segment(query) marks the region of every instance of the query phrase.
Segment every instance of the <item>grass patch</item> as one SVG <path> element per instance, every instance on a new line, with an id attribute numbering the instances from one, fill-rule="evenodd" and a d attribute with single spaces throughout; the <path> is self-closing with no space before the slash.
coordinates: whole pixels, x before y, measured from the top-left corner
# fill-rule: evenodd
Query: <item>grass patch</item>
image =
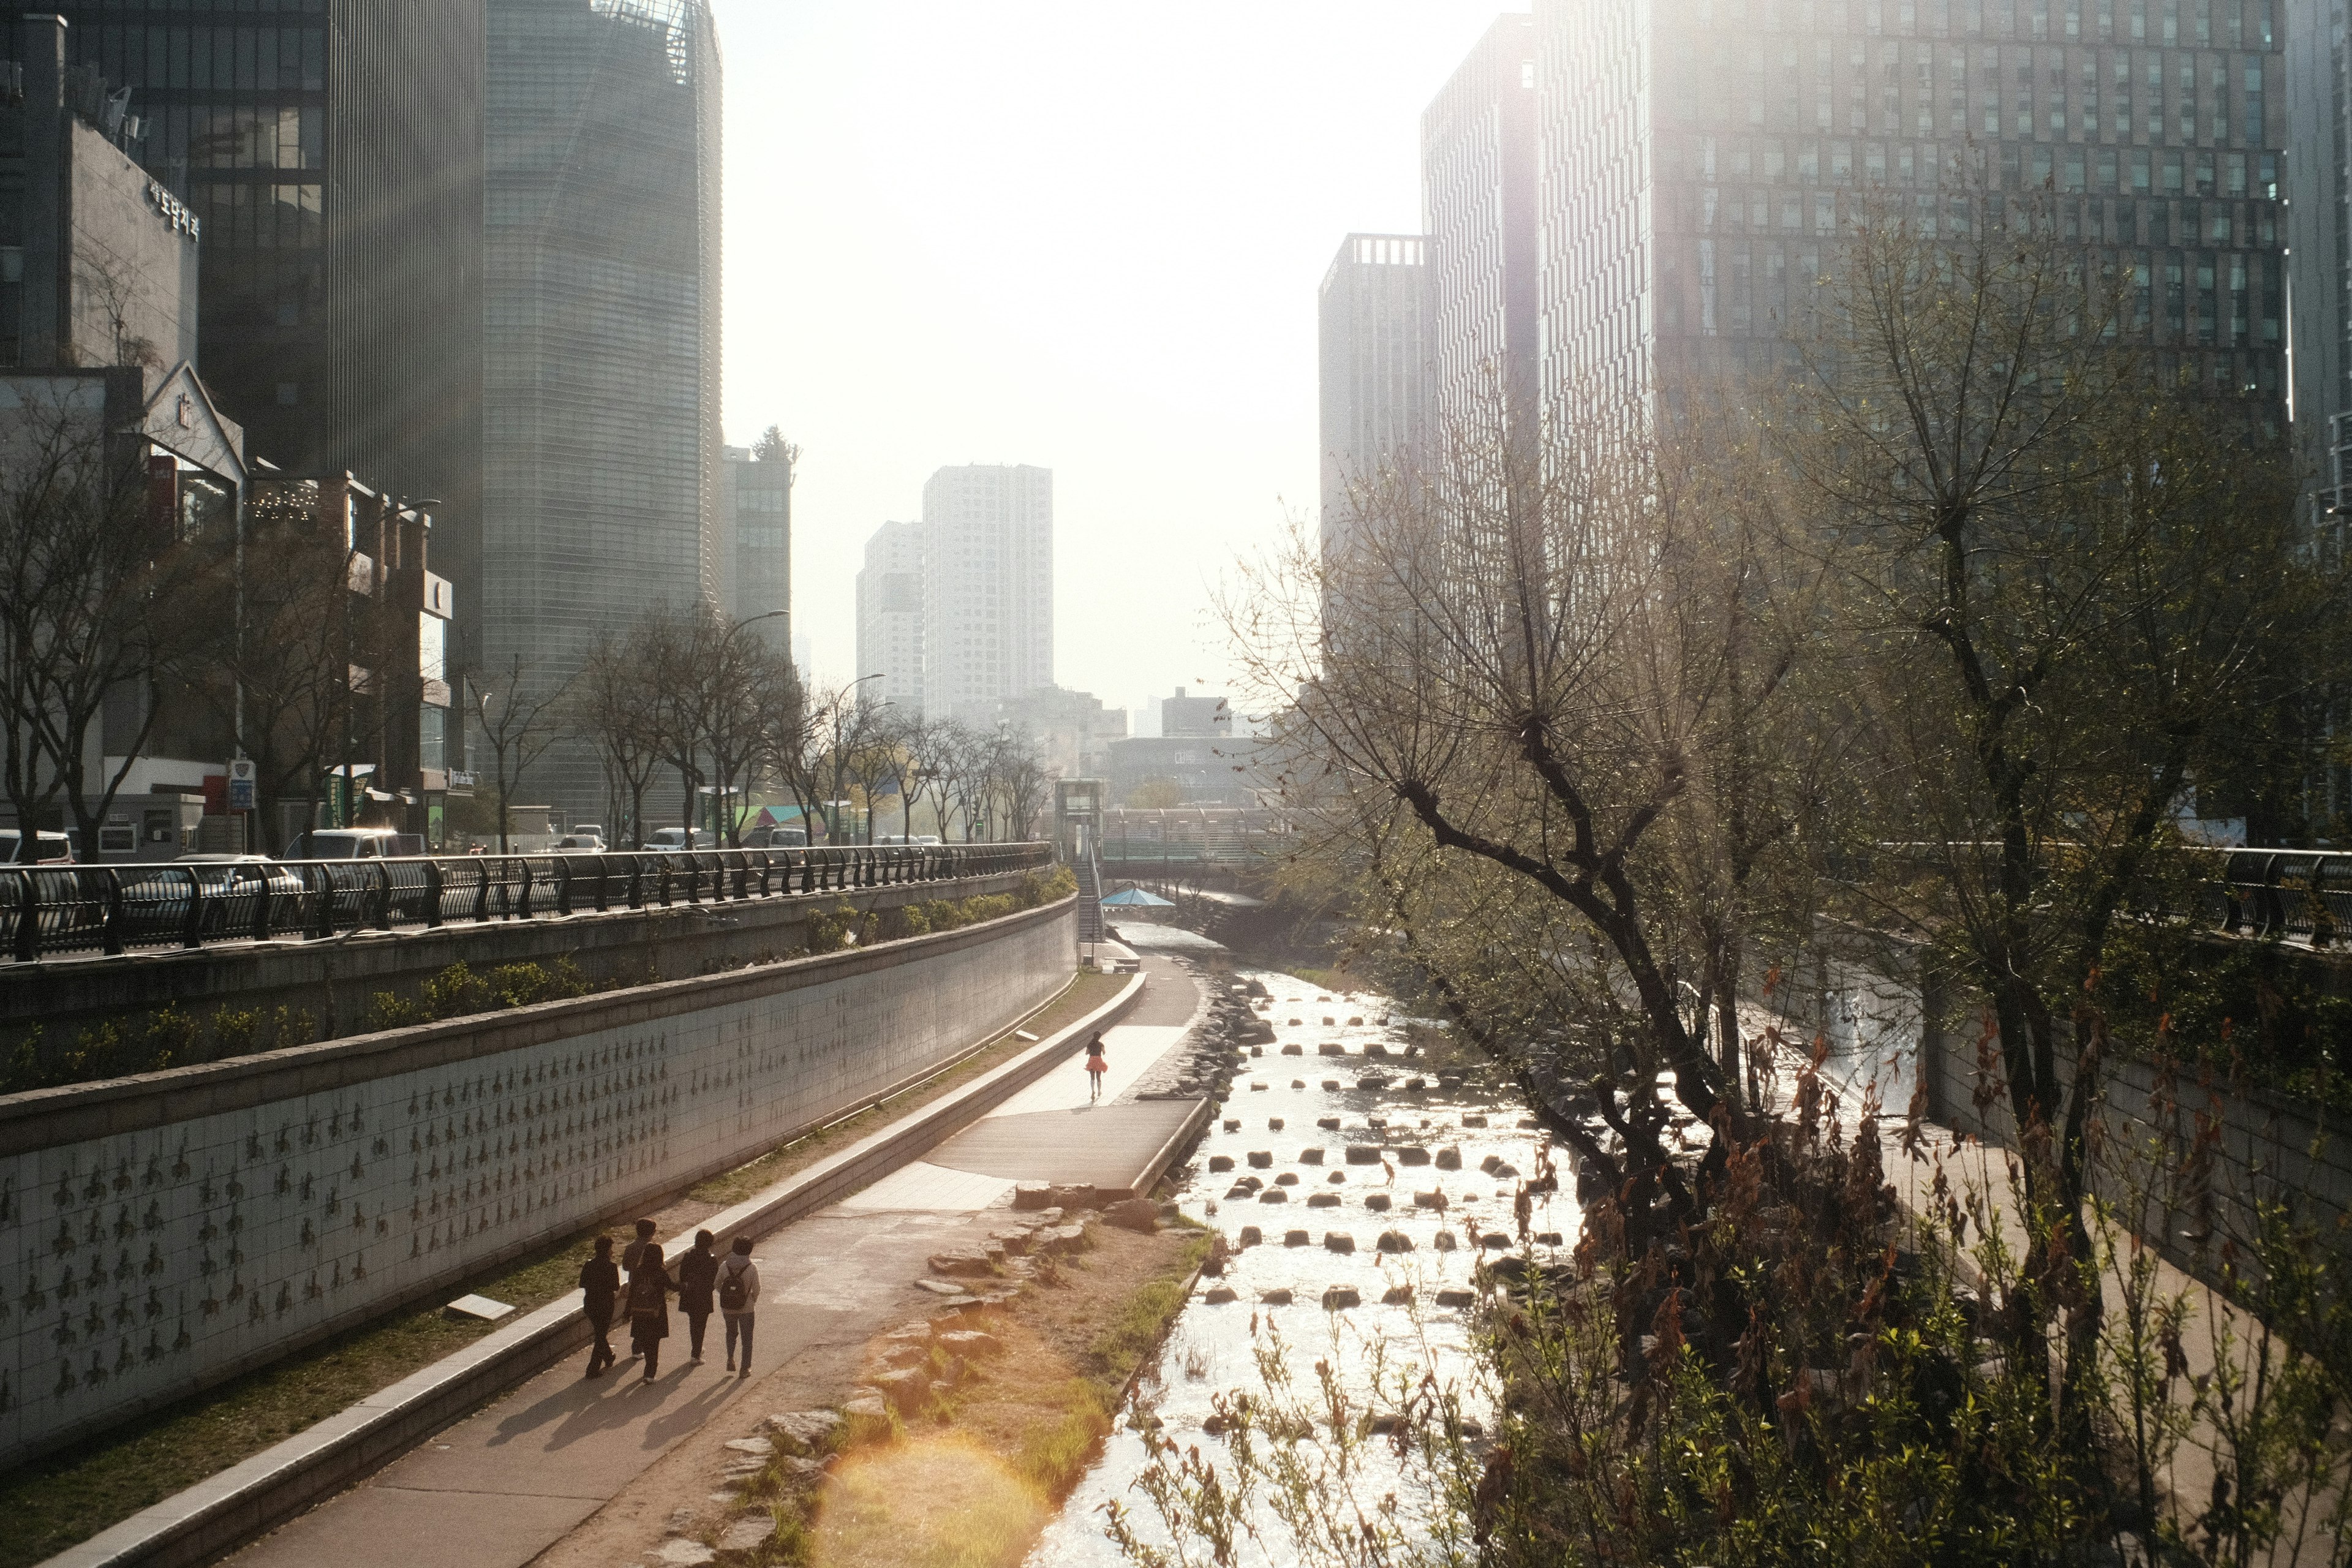
<path id="1" fill-rule="evenodd" d="M 0 1515 L 11 1522 L 0 1534 L 0 1568 L 28 1568 L 137 1512 L 305 1429 L 494 1331 L 496 1325 L 446 1319 L 437 1302 L 392 1314 L 80 1444 L 0 1474 Z M 850 1119 L 794 1142 L 691 1189 L 687 1198 L 720 1208 L 740 1202 L 912 1109 L 940 1098 L 1031 1045 L 1008 1030 L 956 1067 Z M 530 1311 L 570 1292 L 598 1226 L 448 1288 L 442 1300 L 476 1292 Z M 1081 973 L 1058 996 L 1018 1026 L 1043 1038 L 1115 996 L 1127 978 Z"/>

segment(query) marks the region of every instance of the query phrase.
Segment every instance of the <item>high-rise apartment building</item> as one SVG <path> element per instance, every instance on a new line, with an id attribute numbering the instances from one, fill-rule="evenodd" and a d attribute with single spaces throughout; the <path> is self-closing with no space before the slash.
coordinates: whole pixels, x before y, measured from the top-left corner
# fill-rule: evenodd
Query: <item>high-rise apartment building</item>
<path id="1" fill-rule="evenodd" d="M 791 498 L 793 476 L 790 450 L 772 450 L 763 458 L 749 448 L 724 447 L 719 514 L 732 570 L 727 587 L 727 611 L 737 622 L 758 622 L 752 632 L 775 650 L 788 654 L 791 647 Z"/>
<path id="2" fill-rule="evenodd" d="M 484 666 L 504 671 L 520 659 L 530 679 L 560 680 L 577 669 L 599 636 L 619 633 L 651 606 L 724 605 L 726 522 L 719 515 L 719 58 L 708 0 L 488 0 L 485 462 L 488 501 L 483 558 Z M 562 805 L 594 806 L 604 792 L 596 760 L 583 740 L 552 750 L 528 787 Z"/>
<path id="3" fill-rule="evenodd" d="M 923 527 L 919 522 L 886 522 L 866 542 L 863 567 L 856 577 L 856 678 L 876 677 L 866 699 L 889 703 L 902 714 L 919 717 L 925 712 L 925 591 Z"/>
<path id="4" fill-rule="evenodd" d="M 2270 0 L 1537 0 L 1545 248 L 1541 310 L 1547 399 L 1555 405 L 1664 396 L 1777 360 L 1794 310 L 1865 197 L 1901 201 L 1927 235 L 1988 219 L 1950 181 L 1963 157 L 1979 158 L 1996 200 L 2047 189 L 2061 234 L 2132 278 L 2131 331 L 2144 336 L 2166 376 L 2273 419 L 2284 410 L 2286 303 L 2279 200 L 2287 121 L 2284 60 Z"/>
<path id="5" fill-rule="evenodd" d="M 1538 273 L 1536 30 L 1531 16 L 1510 13 L 1498 18 L 1425 110 L 1422 124 L 1423 190 L 1427 237 L 1428 309 L 1438 439 L 1469 472 L 1492 471 L 1501 436 L 1515 443 L 1531 443 L 1537 434 L 1539 343 Z"/>
<path id="6" fill-rule="evenodd" d="M 1425 237 L 1360 234 L 1348 236 L 1323 279 L 1318 300 L 1321 468 L 1320 509 L 1322 551 L 1328 563 L 1343 552 L 1359 501 L 1369 492 L 1420 468 L 1430 435 L 1433 374 L 1428 327 L 1429 243 Z"/>
<path id="7" fill-rule="evenodd" d="M 276 0 L 273 5 L 159 5 L 156 0 L 69 0 L 20 10 L 63 16 L 76 95 L 115 100 L 127 149 L 199 223 L 199 368 L 225 414 L 246 428 L 248 453 L 292 473 L 363 473 L 404 501 L 433 500 L 436 570 L 456 578 L 470 622 L 481 501 L 483 0 Z M 11 60 L 24 61 L 28 28 L 47 27 L 26 16 L 4 25 Z"/>
<path id="8" fill-rule="evenodd" d="M 926 712 L 992 723 L 999 702 L 1054 683 L 1052 470 L 1028 466 L 972 465 L 938 469 L 927 484 L 923 495 L 924 584 L 923 694 Z"/>

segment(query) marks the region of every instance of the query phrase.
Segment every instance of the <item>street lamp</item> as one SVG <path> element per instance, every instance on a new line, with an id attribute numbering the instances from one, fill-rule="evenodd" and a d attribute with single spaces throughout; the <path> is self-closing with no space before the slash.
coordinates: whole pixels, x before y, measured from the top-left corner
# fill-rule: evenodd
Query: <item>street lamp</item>
<path id="1" fill-rule="evenodd" d="M 829 843 L 835 836 L 833 817 L 837 816 L 842 795 L 842 782 L 845 766 L 842 720 L 843 707 L 836 706 L 832 718 L 834 735 L 833 753 L 835 784 L 828 807 L 827 831 Z M 858 688 L 867 682 L 885 679 L 885 672 L 874 672 L 857 678 L 851 682 L 847 689 L 853 698 Z M 863 702 L 855 702 L 855 706 L 863 708 Z"/>

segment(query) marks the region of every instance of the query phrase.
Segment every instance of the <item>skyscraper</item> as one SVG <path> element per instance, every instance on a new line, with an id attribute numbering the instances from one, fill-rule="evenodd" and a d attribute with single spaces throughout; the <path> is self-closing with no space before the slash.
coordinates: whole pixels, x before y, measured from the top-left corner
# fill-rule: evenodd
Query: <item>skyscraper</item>
<path id="1" fill-rule="evenodd" d="M 992 723 L 998 702 L 1054 683 L 1052 471 L 1035 467 L 973 465 L 939 469 L 925 486 L 923 500 L 924 580 L 923 696 L 927 712 Z"/>
<path id="2" fill-rule="evenodd" d="M 1423 237 L 1359 234 L 1347 237 L 1321 282 L 1318 303 L 1322 551 L 1328 563 L 1345 550 L 1356 492 L 1378 486 L 1392 476 L 1418 469 L 1429 440 L 1432 370 L 1428 328 L 1428 242 Z"/>
<path id="3" fill-rule="evenodd" d="M 2351 473 L 2344 471 L 2352 433 L 2342 425 L 2352 418 L 2352 59 L 2344 0 L 2284 0 L 2287 146 L 2297 151 L 2286 163 L 2288 280 L 2293 298 L 2293 412 L 2299 459 L 2310 479 L 2319 506 L 2339 505 Z"/>
<path id="4" fill-rule="evenodd" d="M 923 527 L 919 522 L 887 522 L 867 541 L 863 568 L 856 576 L 856 678 L 879 675 L 866 699 L 892 704 L 903 715 L 919 716 L 925 711 L 924 656 L 925 617 Z"/>
<path id="5" fill-rule="evenodd" d="M 1948 179 L 1964 154 L 1980 159 L 1995 199 L 2048 190 L 2061 235 L 2133 279 L 2130 330 L 2151 346 L 2159 374 L 2275 423 L 2284 411 L 2285 297 L 2280 215 L 2286 74 L 2270 4 L 2172 0 L 1816 0 L 1803 6 L 1727 0 L 1538 0 L 1544 226 L 1542 335 L 1548 402 L 1676 398 L 1692 385 L 1759 369 L 1780 357 L 1791 314 L 1866 195 L 1902 202 L 1926 236 L 1986 219 Z"/>
<path id="6" fill-rule="evenodd" d="M 725 605 L 724 521 L 719 518 L 719 58 L 708 0 L 488 0 L 487 146 L 486 516 L 483 560 L 484 668 L 551 682 L 569 677 L 601 635 L 618 633 L 651 606 Z M 585 742 L 568 742 L 551 752 L 527 787 L 562 805 L 593 805 L 603 795 L 600 771 Z"/>
<path id="7" fill-rule="evenodd" d="M 129 90 L 128 110 L 143 132 L 128 148 L 200 221 L 199 368 L 225 413 L 246 427 L 248 452 L 294 474 L 353 471 L 403 500 L 434 500 L 436 570 L 458 581 L 461 613 L 469 616 L 481 500 L 482 0 L 278 0 L 272 6 L 159 5 L 152 0 L 70 0 L 37 9 L 66 18 L 68 57 L 91 89 Z M 23 60 L 26 21 L 5 24 L 10 60 Z"/>
<path id="8" fill-rule="evenodd" d="M 736 620 L 747 623 L 762 616 L 753 632 L 778 652 L 791 649 L 791 500 L 793 475 L 791 450 L 772 450 L 761 458 L 751 448 L 723 447 L 719 511 L 732 569 L 727 586 L 726 610 Z"/>
<path id="9" fill-rule="evenodd" d="M 1491 468 L 1496 437 L 1528 443 L 1535 437 L 1538 385 L 1538 226 L 1536 204 L 1537 120 L 1534 19 L 1524 13 L 1499 16 L 1424 111 L 1421 127 L 1424 225 L 1428 235 L 1429 322 L 1435 381 L 1436 438 L 1449 448 L 1483 447 L 1489 455 L 1469 459 L 1476 468 Z"/>

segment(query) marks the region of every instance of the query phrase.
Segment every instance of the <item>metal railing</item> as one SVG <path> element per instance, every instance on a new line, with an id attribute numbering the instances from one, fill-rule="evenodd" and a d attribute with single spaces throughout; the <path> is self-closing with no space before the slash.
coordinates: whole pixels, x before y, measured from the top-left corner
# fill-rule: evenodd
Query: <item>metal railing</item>
<path id="1" fill-rule="evenodd" d="M 1053 860 L 1050 844 L 1006 844 L 409 858 L 326 861 L 250 861 L 0 867 L 0 954 L 23 963 L 69 952 L 119 954 L 141 948 L 197 949 L 224 942 L 329 938 L 362 928 L 384 931 L 562 917 L 592 911 L 677 907 L 948 881 L 1045 868 Z"/>
<path id="2" fill-rule="evenodd" d="M 2211 885 L 2212 907 L 2200 911 L 2231 933 L 2306 942 L 2318 948 L 2352 940 L 2352 853 L 2273 849 L 2242 849 L 2226 852 L 2221 874 Z"/>

